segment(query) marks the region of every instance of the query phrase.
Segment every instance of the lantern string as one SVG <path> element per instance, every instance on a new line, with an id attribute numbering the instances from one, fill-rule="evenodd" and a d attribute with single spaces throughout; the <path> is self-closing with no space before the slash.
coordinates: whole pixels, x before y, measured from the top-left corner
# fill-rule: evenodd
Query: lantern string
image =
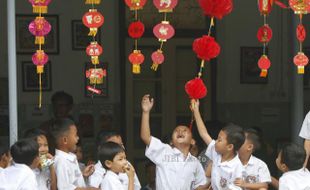
<path id="1" fill-rule="evenodd" d="M 162 51 L 163 46 L 164 42 L 165 41 L 161 41 L 160 48 L 159 50 Z"/>
<path id="2" fill-rule="evenodd" d="M 212 27 L 214 26 L 214 17 L 211 17 L 209 29 L 208 34 L 209 37 L 211 34 Z"/>
<path id="3" fill-rule="evenodd" d="M 43 107 L 42 106 L 42 77 L 40 76 L 42 76 L 40 71 L 39 76 L 39 108 Z"/>
<path id="4" fill-rule="evenodd" d="M 165 11 L 164 16 L 164 21 L 167 21 L 167 13 Z"/>
<path id="5" fill-rule="evenodd" d="M 135 20 L 138 21 L 138 11 L 139 10 L 135 9 Z"/>
<path id="6" fill-rule="evenodd" d="M 135 50 L 139 49 L 138 48 L 138 41 L 139 40 L 135 39 Z"/>

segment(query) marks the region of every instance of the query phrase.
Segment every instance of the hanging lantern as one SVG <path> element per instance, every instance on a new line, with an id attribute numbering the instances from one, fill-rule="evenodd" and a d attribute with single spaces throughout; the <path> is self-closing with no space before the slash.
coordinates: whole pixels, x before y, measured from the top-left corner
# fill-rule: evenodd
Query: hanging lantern
<path id="1" fill-rule="evenodd" d="M 259 11 L 262 13 L 260 14 L 267 15 L 271 12 L 273 3 L 273 0 L 258 0 L 258 5 Z"/>
<path id="2" fill-rule="evenodd" d="M 134 50 L 129 56 L 129 60 L 132 64 L 132 71 L 134 74 L 138 74 L 141 72 L 140 63 L 141 65 L 144 61 L 144 56 L 141 52 L 140 50 Z"/>
<path id="3" fill-rule="evenodd" d="M 289 5 L 296 15 L 297 14 L 307 14 L 310 10 L 310 0 L 289 0 Z"/>
<path id="4" fill-rule="evenodd" d="M 173 10 L 176 6 L 178 4 L 178 0 L 153 0 L 153 3 L 157 9 L 158 9 L 160 13 L 165 12 L 173 12 Z"/>
<path id="5" fill-rule="evenodd" d="M 142 9 L 145 5 L 147 1 L 148 0 L 125 0 L 126 5 L 131 9 L 129 10 L 137 10 Z"/>
<path id="6" fill-rule="evenodd" d="M 91 44 L 86 48 L 86 52 L 88 56 L 92 56 L 91 57 L 92 64 L 99 64 L 99 57 L 102 53 L 103 52 L 103 48 L 95 41 L 96 42 L 91 42 Z"/>
<path id="7" fill-rule="evenodd" d="M 135 21 L 137 22 L 133 22 L 129 25 L 128 29 L 128 33 L 131 38 L 137 39 L 139 38 L 144 34 L 145 28 L 143 23 L 139 21 Z"/>
<path id="8" fill-rule="evenodd" d="M 299 53 L 295 56 L 293 62 L 294 60 L 294 64 L 298 67 L 298 74 L 304 74 L 304 67 L 308 64 L 309 60 L 307 56 L 302 52 L 297 52 Z"/>
<path id="9" fill-rule="evenodd" d="M 272 38 L 273 32 L 272 34 L 272 30 L 267 24 L 263 26 L 259 28 L 259 29 L 257 33 L 257 39 L 260 41 L 258 42 L 264 43 L 268 43 Z"/>
<path id="10" fill-rule="evenodd" d="M 106 70 L 104 70 L 101 68 L 92 68 L 86 71 L 86 79 L 87 77 L 90 81 L 90 84 L 101 84 L 103 83 L 103 79 L 106 75 Z"/>
<path id="11" fill-rule="evenodd" d="M 104 16 L 95 9 L 90 9 L 89 12 L 85 13 L 82 20 L 84 25 L 89 28 L 90 28 L 89 36 L 96 36 L 98 28 L 102 26 L 104 22 Z"/>
<path id="12" fill-rule="evenodd" d="M 152 70 L 157 71 L 158 66 L 164 62 L 164 56 L 162 51 L 160 50 L 156 50 L 158 51 L 153 52 L 151 57 L 153 62 L 153 63 L 151 67 Z"/>
<path id="13" fill-rule="evenodd" d="M 45 39 L 44 36 L 48 34 L 51 30 L 51 26 L 49 22 L 44 19 L 46 18 L 42 17 L 36 17 L 35 20 L 30 23 L 28 27 L 29 31 L 35 36 L 35 44 L 37 44 L 41 45 L 45 43 Z"/>
<path id="14" fill-rule="evenodd" d="M 297 27 L 296 32 L 297 40 L 298 38 L 299 42 L 303 42 L 305 40 L 306 36 L 306 32 L 305 28 L 303 24 L 299 24 Z"/>
<path id="15" fill-rule="evenodd" d="M 48 62 L 49 59 L 47 54 L 43 51 L 45 50 L 37 50 L 35 54 L 33 54 L 32 59 L 33 63 L 37 66 L 37 72 L 38 74 L 43 73 L 44 69 L 44 65 Z"/>
<path id="16" fill-rule="evenodd" d="M 159 39 L 160 42 L 166 42 L 166 41 L 174 36 L 175 32 L 174 28 L 170 25 L 168 21 L 162 21 L 162 22 L 158 24 L 153 28 L 153 32 L 155 36 Z"/>
<path id="17" fill-rule="evenodd" d="M 200 99 L 206 96 L 207 94 L 207 88 L 203 82 L 204 81 L 200 78 L 196 78 L 187 82 L 185 86 L 185 90 L 188 95 L 190 99 Z"/>
<path id="18" fill-rule="evenodd" d="M 86 0 L 85 4 L 100 4 L 101 2 L 101 0 Z"/>
<path id="19" fill-rule="evenodd" d="M 203 10 L 205 15 L 212 17 L 214 17 L 218 19 L 222 19 L 223 17 L 231 12 L 233 8 L 233 4 L 232 0 L 198 0 L 200 6 Z"/>
<path id="20" fill-rule="evenodd" d="M 29 0 L 29 1 L 32 5 L 33 9 L 33 13 L 47 13 L 48 9 L 48 6 L 51 1 L 52 0 Z"/>
<path id="21" fill-rule="evenodd" d="M 271 63 L 267 55 L 262 55 L 259 60 L 258 63 L 258 65 L 261 70 L 260 77 L 264 77 L 264 79 L 267 75 L 269 67 L 270 69 Z"/>
<path id="22" fill-rule="evenodd" d="M 198 58 L 205 60 L 210 61 L 210 59 L 216 58 L 219 55 L 220 51 L 220 47 L 218 43 L 216 42 L 214 38 L 210 36 L 204 35 L 203 37 L 195 39 L 193 43 L 193 50 L 197 55 Z"/>

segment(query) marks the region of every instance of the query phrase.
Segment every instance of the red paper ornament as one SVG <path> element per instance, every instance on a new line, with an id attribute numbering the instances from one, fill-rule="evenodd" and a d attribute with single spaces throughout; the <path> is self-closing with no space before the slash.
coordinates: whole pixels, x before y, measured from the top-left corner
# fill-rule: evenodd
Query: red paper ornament
<path id="1" fill-rule="evenodd" d="M 95 41 L 96 42 L 91 42 L 91 44 L 86 48 L 86 52 L 88 56 L 92 56 L 91 57 L 92 64 L 99 64 L 99 57 L 102 53 L 103 52 L 103 48 Z"/>
<path id="2" fill-rule="evenodd" d="M 48 6 L 50 4 L 51 0 L 30 0 L 28 1 L 32 4 L 33 8 L 33 13 L 47 13 L 48 9 L 47 5 Z"/>
<path id="3" fill-rule="evenodd" d="M 257 38 L 259 42 L 263 43 L 267 43 L 271 40 L 273 33 L 272 34 L 272 30 L 267 24 L 263 26 L 259 28 L 259 29 L 257 33 Z"/>
<path id="4" fill-rule="evenodd" d="M 309 60 L 307 56 L 302 52 L 297 52 L 299 53 L 295 56 L 293 62 L 294 60 L 294 64 L 298 67 L 298 74 L 304 74 L 304 66 L 306 66 L 308 64 Z"/>
<path id="5" fill-rule="evenodd" d="M 145 5 L 147 1 L 148 0 L 125 0 L 126 5 L 131 9 L 129 10 L 137 10 L 142 9 Z"/>
<path id="6" fill-rule="evenodd" d="M 28 27 L 29 31 L 35 36 L 35 44 L 37 44 L 41 45 L 45 43 L 45 37 L 51 30 L 51 26 L 49 22 L 43 17 L 36 17 L 35 20 L 30 23 Z"/>
<path id="7" fill-rule="evenodd" d="M 201 78 L 196 78 L 187 82 L 185 86 L 185 90 L 188 95 L 190 99 L 200 99 L 206 96 L 207 94 L 207 88 L 203 82 Z"/>
<path id="8" fill-rule="evenodd" d="M 158 9 L 160 13 L 163 12 L 172 12 L 174 8 L 175 8 L 178 3 L 178 0 L 153 0 L 153 3 L 157 9 Z"/>
<path id="9" fill-rule="evenodd" d="M 158 66 L 164 62 L 164 56 L 162 51 L 160 50 L 156 50 L 158 51 L 153 52 L 151 56 L 153 63 L 151 67 L 151 70 L 152 68 L 155 72 L 157 70 Z"/>
<path id="10" fill-rule="evenodd" d="M 86 78 L 89 78 L 90 82 L 90 84 L 102 84 L 103 82 L 103 77 L 107 76 L 106 75 L 106 70 L 104 70 L 101 68 L 92 68 L 86 71 Z"/>
<path id="11" fill-rule="evenodd" d="M 86 27 L 90 28 L 89 36 L 95 36 L 97 33 L 98 28 L 102 26 L 104 22 L 104 16 L 95 9 L 90 9 L 89 12 L 85 13 L 82 19 L 83 23 Z"/>
<path id="12" fill-rule="evenodd" d="M 153 32 L 155 36 L 159 39 L 160 42 L 166 42 L 166 41 L 174 36 L 175 32 L 174 28 L 170 25 L 168 21 L 162 21 L 162 22 L 158 24 L 153 28 Z"/>
<path id="13" fill-rule="evenodd" d="M 258 65 L 261 70 L 260 77 L 266 77 L 268 72 L 269 67 L 270 69 L 271 63 L 267 55 L 262 55 L 259 60 L 258 63 Z"/>
<path id="14" fill-rule="evenodd" d="M 220 51 L 220 47 L 218 43 L 216 42 L 214 38 L 210 36 L 204 35 L 203 37 L 195 39 L 193 43 L 193 50 L 197 55 L 197 57 L 203 60 L 211 61 L 210 60 L 210 59 L 215 58 L 219 55 Z"/>
<path id="15" fill-rule="evenodd" d="M 131 38 L 137 39 L 139 38 L 144 34 L 145 28 L 143 23 L 139 21 L 135 21 L 137 22 L 133 22 L 129 25 L 128 29 L 128 33 Z"/>
<path id="16" fill-rule="evenodd" d="M 297 14 L 307 14 L 310 10 L 310 0 L 289 0 L 289 5 L 296 15 Z"/>
<path id="17" fill-rule="evenodd" d="M 233 4 L 232 0 L 198 0 L 199 2 L 200 7 L 203 9 L 205 15 L 212 17 L 216 17 L 218 19 L 222 19 L 223 17 L 231 12 L 233 8 Z"/>
<path id="18" fill-rule="evenodd" d="M 306 36 L 306 30 L 303 24 L 299 24 L 297 27 L 296 31 L 297 39 L 300 41 L 298 42 L 303 42 L 305 40 Z"/>
<path id="19" fill-rule="evenodd" d="M 129 56 L 129 60 L 132 64 L 132 72 L 135 74 L 139 74 L 141 71 L 140 63 L 141 65 L 144 61 L 144 56 L 141 52 L 140 50 L 134 50 Z"/>
<path id="20" fill-rule="evenodd" d="M 273 0 L 258 0 L 258 5 L 259 11 L 262 13 L 260 14 L 267 15 L 271 12 L 273 3 Z"/>

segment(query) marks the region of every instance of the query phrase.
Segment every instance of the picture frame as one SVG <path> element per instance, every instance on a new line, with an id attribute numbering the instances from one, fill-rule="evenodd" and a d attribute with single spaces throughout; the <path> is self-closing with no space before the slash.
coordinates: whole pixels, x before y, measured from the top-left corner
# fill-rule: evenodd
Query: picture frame
<path id="1" fill-rule="evenodd" d="M 30 61 L 23 61 L 22 64 L 22 78 L 23 90 L 24 92 L 39 91 L 39 76 L 36 71 L 36 66 Z M 52 85 L 51 66 L 51 62 L 49 61 L 44 67 L 44 72 L 42 75 L 42 91 L 51 91 L 52 89 Z"/>
<path id="2" fill-rule="evenodd" d="M 93 37 L 92 36 L 88 36 L 89 30 L 82 22 L 81 20 L 72 20 L 71 23 L 72 42 L 72 50 L 86 50 L 86 47 L 91 43 L 89 42 L 93 41 Z M 101 32 L 99 27 L 98 30 L 96 37 L 95 35 L 96 42 L 97 41 L 100 45 L 101 41 Z"/>
<path id="3" fill-rule="evenodd" d="M 4 77 L 0 77 L 0 93 L 1 91 L 0 96 L 0 105 L 8 105 L 9 98 L 8 91 L 9 93 L 8 84 L 8 78 Z"/>
<path id="4" fill-rule="evenodd" d="M 106 70 L 107 74 L 104 78 L 103 76 L 103 83 L 101 84 L 96 84 L 95 88 L 99 90 L 101 90 L 101 94 L 97 94 L 87 90 L 87 86 L 89 86 L 93 87 L 95 85 L 91 84 L 90 85 L 90 81 L 87 77 L 86 79 L 86 71 L 91 68 L 94 68 L 94 66 L 91 62 L 87 62 L 85 63 L 84 76 L 84 85 L 85 83 L 84 90 L 85 88 L 84 93 L 85 97 L 90 98 L 107 98 L 109 94 L 108 89 L 108 78 L 109 74 L 108 69 L 108 63 L 106 62 L 101 62 L 95 67 L 100 68 L 101 68 L 104 70 Z"/>
<path id="5" fill-rule="evenodd" d="M 17 14 L 16 17 L 16 49 L 18 54 L 32 54 L 38 49 L 38 45 L 35 44 L 35 37 L 30 33 L 28 29 L 28 25 L 34 20 L 37 15 L 31 14 Z M 44 50 L 47 54 L 58 54 L 59 52 L 59 20 L 58 15 L 45 15 L 44 17 L 51 25 L 52 26 L 51 31 L 46 37 L 45 35 L 45 44 L 42 46 Z"/>
<path id="6" fill-rule="evenodd" d="M 261 71 L 257 64 L 259 59 L 263 53 L 263 47 L 240 47 L 240 83 L 243 84 L 267 84 L 268 82 L 268 74 L 266 78 L 260 77 L 260 73 Z M 266 54 L 268 54 L 268 50 L 266 47 Z"/>
<path id="7" fill-rule="evenodd" d="M 310 68 L 308 64 L 306 67 L 305 65 L 305 69 L 303 81 L 303 85 L 305 89 L 310 89 Z M 310 47 L 308 46 L 309 47 L 305 47 L 304 46 L 303 51 L 308 58 L 310 58 Z"/>

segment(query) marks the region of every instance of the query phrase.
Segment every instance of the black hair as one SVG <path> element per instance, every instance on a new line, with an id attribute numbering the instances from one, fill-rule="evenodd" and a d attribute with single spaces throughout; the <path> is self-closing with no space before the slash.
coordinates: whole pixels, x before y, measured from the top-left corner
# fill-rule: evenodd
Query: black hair
<path id="1" fill-rule="evenodd" d="M 9 146 L 2 143 L 0 143 L 0 160 L 2 156 L 6 154 L 7 156 L 9 152 Z"/>
<path id="2" fill-rule="evenodd" d="M 281 159 L 281 163 L 283 163 L 287 166 L 289 170 L 297 170 L 302 168 L 304 164 L 306 157 L 306 153 L 304 147 L 300 145 L 292 143 L 286 143 L 280 149 Z"/>
<path id="3" fill-rule="evenodd" d="M 246 139 L 250 141 L 253 144 L 254 148 L 253 152 L 260 149 L 261 145 L 261 140 L 259 136 L 259 135 L 256 130 L 252 128 L 247 128 L 249 129 L 245 129 L 244 131 L 247 135 L 246 134 Z"/>
<path id="4" fill-rule="evenodd" d="M 68 105 L 73 105 L 73 97 L 69 94 L 63 91 L 58 91 L 56 92 L 52 95 L 51 100 L 52 104 L 54 104 L 59 100 L 64 100 L 66 101 Z"/>
<path id="5" fill-rule="evenodd" d="M 46 137 L 47 135 L 44 131 L 38 128 L 32 128 L 27 130 L 24 132 L 24 133 L 23 137 L 26 138 L 34 138 L 32 139 L 37 140 L 38 137 L 40 136 L 44 136 Z"/>
<path id="6" fill-rule="evenodd" d="M 96 146 L 98 147 L 103 144 L 107 142 L 108 139 L 115 136 L 121 136 L 120 133 L 114 130 L 103 130 L 99 131 L 99 132 L 96 137 Z"/>
<path id="7" fill-rule="evenodd" d="M 240 126 L 230 123 L 229 123 L 221 130 L 224 131 L 227 137 L 227 140 L 228 144 L 233 144 L 234 150 L 235 152 L 239 150 L 242 145 L 243 145 L 245 140 L 245 136 L 243 130 Z"/>
<path id="8" fill-rule="evenodd" d="M 51 133 L 54 141 L 56 144 L 57 146 L 58 140 L 58 139 L 66 135 L 69 131 L 71 126 L 75 125 L 74 121 L 70 120 L 72 119 L 64 118 L 59 118 L 54 120 Z"/>
<path id="9" fill-rule="evenodd" d="M 39 155 L 39 146 L 37 142 L 33 139 L 29 139 L 29 138 L 27 139 L 23 139 L 18 141 L 14 144 L 12 145 L 10 150 L 11 152 L 12 157 L 15 163 L 21 164 L 25 164 L 29 166 L 33 163 L 34 159 Z"/>
<path id="10" fill-rule="evenodd" d="M 98 157 L 102 165 L 105 169 L 110 169 L 105 165 L 105 161 L 110 160 L 108 161 L 113 161 L 114 157 L 118 154 L 125 151 L 119 144 L 112 142 L 107 142 L 99 146 L 98 151 Z"/>

